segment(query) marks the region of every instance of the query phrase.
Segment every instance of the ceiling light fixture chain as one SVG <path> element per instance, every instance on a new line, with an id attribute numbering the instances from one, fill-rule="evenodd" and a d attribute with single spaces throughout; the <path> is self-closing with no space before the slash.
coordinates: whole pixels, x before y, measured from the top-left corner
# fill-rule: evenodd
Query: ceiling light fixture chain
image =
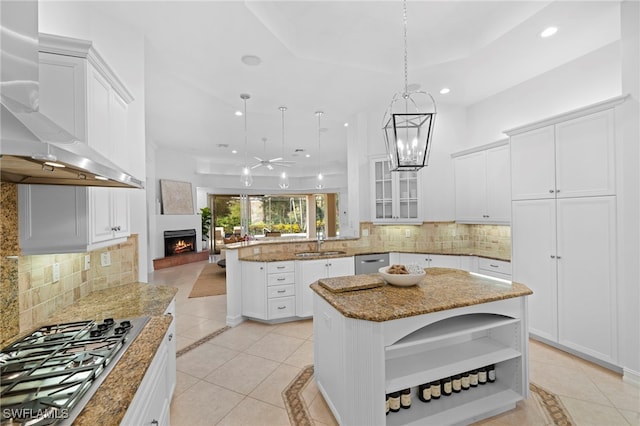
<path id="1" fill-rule="evenodd" d="M 248 141 L 247 128 L 247 100 L 251 98 L 249 94 L 241 94 L 240 96 L 244 103 L 244 165 L 242 169 L 240 179 L 242 183 L 246 188 L 252 185 L 253 179 L 251 174 L 251 170 L 247 164 Z"/>
<path id="2" fill-rule="evenodd" d="M 284 160 L 285 154 L 285 112 L 288 108 L 284 106 L 278 107 L 281 112 L 282 122 L 282 157 Z M 279 184 L 278 184 L 281 189 L 285 189 L 289 188 L 290 183 L 289 182 L 289 178 L 286 172 L 283 167 L 283 170 L 279 178 Z"/>
<path id="3" fill-rule="evenodd" d="M 417 171 L 426 166 L 431 146 L 431 141 L 436 113 L 436 104 L 434 99 L 429 93 L 419 90 L 409 91 L 408 74 L 408 58 L 407 1 L 403 0 L 404 81 L 404 90 L 394 95 L 383 117 L 383 133 L 385 140 L 386 148 L 391 171 Z"/>
<path id="4" fill-rule="evenodd" d="M 324 189 L 324 181 L 323 183 L 324 178 L 321 172 L 320 167 L 320 151 L 321 143 L 320 145 L 321 133 L 321 118 L 324 113 L 321 111 L 316 111 L 315 114 L 317 115 L 318 119 L 318 170 L 317 179 L 315 187 L 317 189 Z"/>

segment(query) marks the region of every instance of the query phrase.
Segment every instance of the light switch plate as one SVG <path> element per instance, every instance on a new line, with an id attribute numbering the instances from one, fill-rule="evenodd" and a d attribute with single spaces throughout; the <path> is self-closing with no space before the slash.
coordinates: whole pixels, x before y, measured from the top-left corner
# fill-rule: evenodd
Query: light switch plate
<path id="1" fill-rule="evenodd" d="M 365 236 L 369 236 L 369 230 L 366 228 L 362 230 L 362 236 L 367 237 Z"/>
<path id="2" fill-rule="evenodd" d="M 59 263 L 54 263 L 52 269 L 52 276 L 53 274 L 52 280 L 54 283 L 59 281 L 60 279 L 60 267 Z"/>
<path id="3" fill-rule="evenodd" d="M 110 252 L 103 252 L 105 253 L 101 253 L 101 266 L 105 267 L 111 265 Z"/>
<path id="4" fill-rule="evenodd" d="M 84 258 L 84 269 L 85 271 L 90 269 L 90 255 L 85 255 Z"/>
<path id="5" fill-rule="evenodd" d="M 405 236 L 406 238 L 410 238 L 411 236 L 411 231 L 408 229 L 406 229 L 405 232 Z"/>

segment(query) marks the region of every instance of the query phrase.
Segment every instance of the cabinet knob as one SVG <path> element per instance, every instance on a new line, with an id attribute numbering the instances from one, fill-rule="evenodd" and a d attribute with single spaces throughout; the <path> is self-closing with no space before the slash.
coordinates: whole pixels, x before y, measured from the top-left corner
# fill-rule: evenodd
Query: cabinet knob
<path id="1" fill-rule="evenodd" d="M 159 422 L 158 421 L 154 419 L 154 420 L 151 421 L 151 424 L 154 425 L 159 425 Z"/>
<path id="2" fill-rule="evenodd" d="M 561 191 L 558 189 L 557 188 L 555 192 L 558 193 Z"/>
<path id="3" fill-rule="evenodd" d="M 284 293 L 287 291 L 285 290 L 278 290 L 277 293 Z"/>
<path id="4" fill-rule="evenodd" d="M 168 337 L 168 341 L 172 341 L 173 337 L 173 336 L 172 332 Z"/>
<path id="5" fill-rule="evenodd" d="M 551 260 L 552 259 L 555 259 L 557 257 L 553 255 L 550 255 Z"/>
<path id="6" fill-rule="evenodd" d="M 286 308 L 286 306 L 278 306 L 277 309 L 281 310 Z"/>
<path id="7" fill-rule="evenodd" d="M 552 188 L 551 190 L 550 188 L 549 193 L 554 193 L 555 192 Z"/>
<path id="8" fill-rule="evenodd" d="M 559 259 L 563 258 L 560 256 L 555 257 L 558 259 Z"/>

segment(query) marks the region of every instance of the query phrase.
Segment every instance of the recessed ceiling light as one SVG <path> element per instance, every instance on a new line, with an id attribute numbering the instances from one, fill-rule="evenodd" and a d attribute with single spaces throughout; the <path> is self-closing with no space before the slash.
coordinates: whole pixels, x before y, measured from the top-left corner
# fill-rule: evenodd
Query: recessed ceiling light
<path id="1" fill-rule="evenodd" d="M 238 111 L 240 110 L 234 112 L 236 113 L 233 113 L 237 116 L 241 116 L 243 115 L 242 111 Z"/>
<path id="2" fill-rule="evenodd" d="M 558 28 L 556 27 L 548 27 L 540 33 L 540 37 L 545 38 L 552 36 L 558 31 Z"/>
<path id="3" fill-rule="evenodd" d="M 237 154 L 237 149 L 236 151 L 235 149 L 231 151 L 233 155 L 234 154 Z"/>
<path id="4" fill-rule="evenodd" d="M 346 121 L 344 124 L 344 127 L 348 127 L 349 125 L 348 121 L 347 123 Z"/>
<path id="5" fill-rule="evenodd" d="M 249 66 L 257 66 L 261 64 L 262 60 L 258 56 L 252 55 L 243 55 L 241 59 L 242 63 Z"/>
<path id="6" fill-rule="evenodd" d="M 309 154 L 305 154 L 306 159 L 307 158 L 310 158 L 312 156 Z"/>
<path id="7" fill-rule="evenodd" d="M 448 94 L 450 91 L 450 89 L 446 87 L 440 90 L 440 94 Z"/>

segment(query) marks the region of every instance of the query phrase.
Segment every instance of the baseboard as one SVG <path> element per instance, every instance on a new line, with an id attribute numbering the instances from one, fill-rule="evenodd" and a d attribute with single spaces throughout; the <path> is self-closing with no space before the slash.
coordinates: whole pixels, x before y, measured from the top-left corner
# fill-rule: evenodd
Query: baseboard
<path id="1" fill-rule="evenodd" d="M 535 334 L 529 333 L 530 338 L 536 340 L 553 347 L 576 356 L 585 360 L 593 363 L 619 374 L 623 374 L 623 368 L 619 366 L 599 359 L 592 356 L 573 349 L 543 337 L 538 336 Z"/>
<path id="2" fill-rule="evenodd" d="M 226 325 L 232 327 L 234 327 L 240 324 L 246 320 L 242 315 L 237 315 L 239 316 L 227 316 L 226 319 Z"/>
<path id="3" fill-rule="evenodd" d="M 637 386 L 635 387 L 640 387 L 640 372 L 639 372 L 623 367 L 623 381 L 630 384 Z"/>

